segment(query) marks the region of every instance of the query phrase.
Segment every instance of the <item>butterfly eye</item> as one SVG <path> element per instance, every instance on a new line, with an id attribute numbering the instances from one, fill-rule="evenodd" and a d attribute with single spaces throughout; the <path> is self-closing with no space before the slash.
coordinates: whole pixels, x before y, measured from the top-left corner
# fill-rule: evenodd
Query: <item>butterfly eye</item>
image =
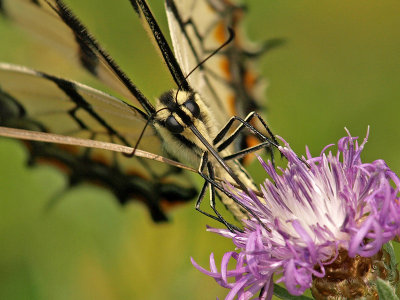
<path id="1" fill-rule="evenodd" d="M 198 105 L 195 101 L 191 100 L 187 100 L 183 105 L 184 106 L 190 111 L 193 117 L 197 118 L 200 114 L 200 109 Z"/>
<path id="2" fill-rule="evenodd" d="M 168 130 L 172 132 L 173 133 L 181 133 L 184 129 L 172 115 L 171 114 L 166 120 L 165 124 Z"/>

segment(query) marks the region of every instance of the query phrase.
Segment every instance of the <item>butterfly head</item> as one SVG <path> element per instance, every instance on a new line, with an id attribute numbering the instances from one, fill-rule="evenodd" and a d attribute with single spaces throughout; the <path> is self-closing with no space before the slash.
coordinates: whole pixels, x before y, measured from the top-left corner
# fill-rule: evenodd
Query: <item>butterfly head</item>
<path id="1" fill-rule="evenodd" d="M 203 115 L 201 107 L 202 102 L 198 94 L 193 92 L 171 90 L 161 95 L 158 101 L 156 108 L 158 113 L 157 114 L 155 120 L 173 134 L 182 134 L 189 126 L 193 125 L 197 127 L 199 123 L 203 123 Z"/>
<path id="2" fill-rule="evenodd" d="M 204 145 L 194 135 L 190 127 L 194 126 L 210 144 L 212 141 L 212 137 L 216 135 L 212 130 L 216 127 L 212 125 L 213 119 L 208 108 L 204 103 L 199 94 L 192 91 L 171 90 L 161 95 L 158 100 L 156 106 L 157 113 L 154 117 L 154 125 L 164 142 L 165 149 L 171 154 L 176 157 L 187 157 L 182 160 L 192 166 L 197 166 L 200 156 L 206 149 Z"/>

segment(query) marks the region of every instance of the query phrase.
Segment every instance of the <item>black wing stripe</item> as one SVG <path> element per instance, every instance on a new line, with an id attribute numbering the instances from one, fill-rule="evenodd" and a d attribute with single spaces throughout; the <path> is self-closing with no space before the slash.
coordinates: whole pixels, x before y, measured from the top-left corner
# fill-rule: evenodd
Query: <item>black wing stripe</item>
<path id="1" fill-rule="evenodd" d="M 104 60 L 109 67 L 139 102 L 147 113 L 150 115 L 154 114 L 155 110 L 153 106 L 134 84 L 133 84 L 129 78 L 107 53 L 92 36 L 87 29 L 66 5 L 60 0 L 54 0 L 55 4 L 54 6 L 49 0 L 45 0 L 49 5 L 73 32 L 78 40 L 79 45 L 85 44 L 88 47 L 82 48 L 82 53 L 86 54 L 86 51 L 93 53 L 98 53 Z"/>
<path id="2" fill-rule="evenodd" d="M 95 53 L 90 49 L 86 43 L 77 36 L 75 35 L 76 42 L 78 43 L 79 47 L 79 58 L 81 63 L 84 68 L 97 77 L 98 75 L 98 70 L 99 60 Z"/>
<path id="3" fill-rule="evenodd" d="M 5 9 L 4 4 L 4 0 L 0 0 L 0 14 L 1 14 L 5 17 L 9 16 L 7 15 L 7 11 Z"/>
<path id="4" fill-rule="evenodd" d="M 136 11 L 139 6 L 151 30 L 166 63 L 170 72 L 174 79 L 177 85 L 183 90 L 188 91 L 192 90 L 183 73 L 180 66 L 175 57 L 164 36 L 162 33 L 160 28 L 150 10 L 146 2 L 141 0 L 129 0 Z"/>
<path id="5" fill-rule="evenodd" d="M 18 117 L 22 117 L 26 116 L 26 111 L 24 107 L 11 95 L 2 89 L 1 84 L 0 86 L 0 122 L 4 123 L 14 118 Z"/>
<path id="6" fill-rule="evenodd" d="M 72 101 L 77 105 L 77 109 L 80 108 L 84 109 L 87 112 L 104 127 L 106 128 L 109 133 L 117 137 L 124 143 L 128 146 L 131 145 L 114 129 L 99 115 L 93 110 L 91 105 L 77 92 L 75 85 L 71 82 L 64 80 L 42 73 L 43 77 L 48 79 L 54 82 L 69 98 Z M 81 121 L 72 113 L 74 119 L 80 123 L 82 128 L 87 128 L 82 121 Z"/>
<path id="7" fill-rule="evenodd" d="M 105 128 L 107 129 L 108 133 L 119 138 L 126 146 L 131 146 L 129 142 L 122 136 L 112 127 L 97 113 L 93 110 L 91 105 L 79 94 L 74 83 L 43 73 L 38 72 L 38 74 L 47 79 L 55 83 L 69 98 L 72 101 L 77 105 L 76 109 L 81 108 L 87 112 L 97 121 Z M 75 114 L 76 110 L 70 112 L 71 116 L 76 120 L 83 129 L 87 128 L 83 121 L 80 120 Z"/>
<path id="8" fill-rule="evenodd" d="M 195 33 L 199 38 L 201 41 L 202 39 L 196 27 L 191 21 L 192 20 L 186 20 L 188 21 L 184 22 L 178 11 L 173 0 L 166 0 L 166 4 L 167 8 L 168 9 L 172 12 L 176 19 L 179 25 L 182 32 L 186 38 L 188 44 L 197 62 L 197 65 L 201 63 L 201 59 L 198 54 L 195 47 L 192 42 L 186 30 L 186 25 L 191 24 L 193 29 Z M 208 76 L 205 75 L 204 78 L 205 82 L 213 96 L 217 101 L 217 104 L 221 110 L 223 107 L 222 101 L 211 84 L 209 80 Z M 201 65 L 198 67 L 203 71 L 205 66 Z"/>

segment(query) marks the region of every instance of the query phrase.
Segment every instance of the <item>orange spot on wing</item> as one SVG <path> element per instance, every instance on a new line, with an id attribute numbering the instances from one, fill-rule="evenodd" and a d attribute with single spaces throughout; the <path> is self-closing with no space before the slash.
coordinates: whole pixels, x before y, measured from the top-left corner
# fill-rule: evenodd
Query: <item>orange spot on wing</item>
<path id="1" fill-rule="evenodd" d="M 254 156 L 248 155 L 244 157 L 242 161 L 242 163 L 244 166 L 248 165 L 254 160 Z"/>
<path id="2" fill-rule="evenodd" d="M 66 145 L 60 144 L 58 145 L 57 146 L 57 147 L 67 152 L 72 154 L 77 155 L 79 154 L 80 148 L 76 146 L 72 145 Z"/>
<path id="3" fill-rule="evenodd" d="M 245 139 L 246 143 L 246 147 L 249 148 L 258 145 L 260 142 L 256 137 L 252 135 L 247 135 Z M 243 158 L 243 162 L 242 160 L 243 165 L 247 165 L 253 161 L 255 157 L 254 155 L 247 155 Z"/>
<path id="4" fill-rule="evenodd" d="M 99 153 L 96 153 L 90 156 L 91 160 L 92 160 L 99 163 L 109 166 L 110 166 L 111 162 L 110 161 L 106 156 Z"/>
<path id="5" fill-rule="evenodd" d="M 133 169 L 128 169 L 126 172 L 127 175 L 135 176 L 140 178 L 143 179 L 147 180 L 148 179 L 148 175 L 147 177 L 146 174 L 138 172 L 137 170 Z"/>
<path id="6" fill-rule="evenodd" d="M 226 78 L 226 79 L 230 81 L 232 77 L 232 75 L 230 71 L 230 64 L 229 60 L 225 58 L 221 58 L 219 65 L 222 72 Z"/>
<path id="7" fill-rule="evenodd" d="M 256 83 L 257 77 L 252 72 L 248 71 L 246 71 L 244 75 L 244 86 L 245 86 L 247 90 L 249 90 L 253 89 Z"/>
<path id="8" fill-rule="evenodd" d="M 161 199 L 160 204 L 161 209 L 165 212 L 169 212 L 171 210 L 175 207 L 176 207 L 185 203 L 187 203 L 187 201 L 179 201 L 179 200 L 172 202 L 165 199 Z"/>
<path id="9" fill-rule="evenodd" d="M 260 140 L 254 136 L 252 135 L 250 135 L 246 137 L 246 141 L 247 147 L 252 147 L 258 145 L 260 142 Z"/>
<path id="10" fill-rule="evenodd" d="M 221 20 L 218 24 L 215 29 L 215 31 L 214 35 L 218 43 L 219 43 L 223 44 L 226 40 L 227 39 L 226 34 L 227 27 L 225 23 Z"/>
<path id="11" fill-rule="evenodd" d="M 236 97 L 234 95 L 230 95 L 227 100 L 228 106 L 228 108 L 230 116 L 235 116 L 237 115 L 236 104 Z"/>
<path id="12" fill-rule="evenodd" d="M 40 157 L 36 159 L 36 163 L 40 164 L 47 165 L 51 166 L 57 169 L 61 172 L 65 174 L 70 175 L 71 174 L 71 170 L 69 166 L 61 161 L 56 159 L 43 157 Z"/>
<path id="13" fill-rule="evenodd" d="M 63 173 L 67 174 L 67 175 L 71 174 L 71 168 L 66 164 L 60 160 L 56 158 L 48 157 L 46 155 L 40 154 L 35 153 L 35 147 L 31 144 L 36 142 L 27 141 L 23 141 L 23 143 L 27 148 L 29 152 L 33 152 L 33 156 L 35 160 L 35 163 L 40 164 L 48 165 L 54 167 Z M 65 151 L 75 155 L 79 152 L 78 146 L 57 144 L 55 148 L 60 148 L 61 150 L 59 151 Z M 39 153 L 41 152 L 40 150 Z"/>

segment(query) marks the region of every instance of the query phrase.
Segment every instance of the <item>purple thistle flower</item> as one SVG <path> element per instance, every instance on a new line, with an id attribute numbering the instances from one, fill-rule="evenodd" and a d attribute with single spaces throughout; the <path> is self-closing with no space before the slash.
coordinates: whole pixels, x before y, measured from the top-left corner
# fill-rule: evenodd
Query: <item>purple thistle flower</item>
<path id="1" fill-rule="evenodd" d="M 265 202 L 259 201 L 228 184 L 226 188 L 233 192 L 235 198 L 252 209 L 262 222 L 262 226 L 256 219 L 244 220 L 244 232 L 232 232 L 226 229 L 207 228 L 208 230 L 232 239 L 234 244 L 240 252 L 228 252 L 223 256 L 219 272 L 212 253 L 210 257 L 210 272 L 192 260 L 193 265 L 202 272 L 212 277 L 222 286 L 231 289 L 225 300 L 233 299 L 236 295 L 241 300 L 249 299 L 260 293 L 259 299 L 271 299 L 273 292 L 273 275 L 278 275 L 278 282 L 284 282 L 288 291 L 294 295 L 301 295 L 307 289 L 311 287 L 313 278 L 323 278 L 327 272 L 325 266 L 333 263 L 341 252 L 346 251 L 349 257 L 361 256 L 370 257 L 378 253 L 384 244 L 397 236 L 400 230 L 400 206 L 398 194 L 400 186 L 400 180 L 382 159 L 369 163 L 362 163 L 360 155 L 367 141 L 368 135 L 361 145 L 348 132 L 348 136 L 341 138 L 338 143 L 338 150 L 336 154 L 327 151 L 332 145 L 325 146 L 320 156 L 312 157 L 309 151 L 306 147 L 306 163 L 300 160 L 287 143 L 279 149 L 289 161 L 286 169 L 279 168 L 279 175 L 271 162 L 266 163 L 259 157 L 261 164 L 273 181 L 267 179 L 260 188 Z M 233 269 L 228 269 L 228 263 L 234 261 L 236 265 Z"/>

